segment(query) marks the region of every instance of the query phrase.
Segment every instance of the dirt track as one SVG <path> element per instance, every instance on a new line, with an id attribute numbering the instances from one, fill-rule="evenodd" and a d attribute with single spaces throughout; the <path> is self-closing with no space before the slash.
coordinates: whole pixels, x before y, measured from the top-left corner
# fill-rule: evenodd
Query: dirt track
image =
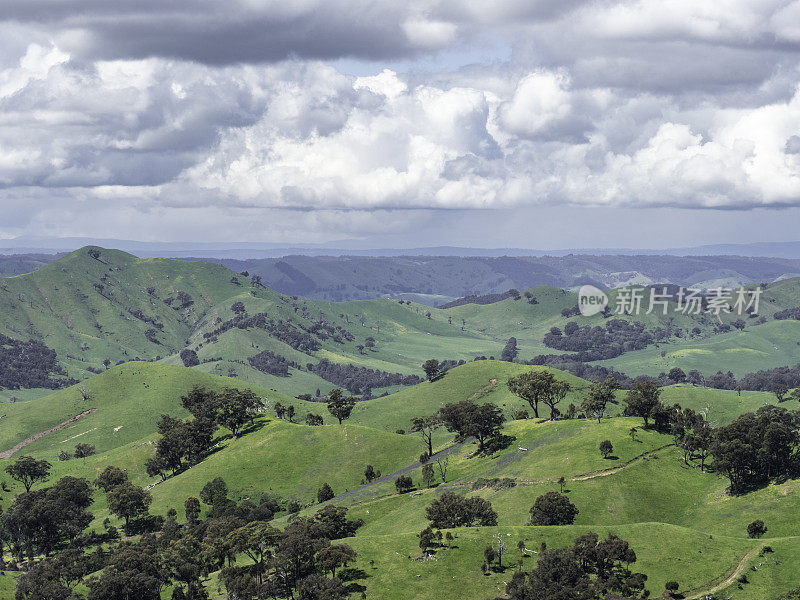
<path id="1" fill-rule="evenodd" d="M 9 450 L 0 453 L 0 459 L 6 459 L 10 458 L 18 451 L 48 434 L 58 431 L 97 411 L 98 409 L 94 408 L 85 411 L 75 416 L 60 424 L 42 432 L 32 435 Z"/>

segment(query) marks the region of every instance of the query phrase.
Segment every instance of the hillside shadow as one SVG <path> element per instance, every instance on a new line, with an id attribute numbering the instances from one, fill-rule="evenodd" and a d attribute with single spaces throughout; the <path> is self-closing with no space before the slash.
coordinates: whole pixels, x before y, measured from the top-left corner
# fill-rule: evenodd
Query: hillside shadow
<path id="1" fill-rule="evenodd" d="M 512 435 L 502 434 L 486 441 L 483 450 L 480 452 L 476 451 L 473 455 L 474 456 L 482 455 L 489 456 L 499 451 L 507 449 L 518 439 Z"/>

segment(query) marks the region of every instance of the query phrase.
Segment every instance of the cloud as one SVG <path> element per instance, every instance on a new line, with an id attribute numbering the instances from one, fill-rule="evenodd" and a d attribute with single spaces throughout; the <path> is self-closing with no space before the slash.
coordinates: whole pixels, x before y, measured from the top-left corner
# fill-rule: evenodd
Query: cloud
<path id="1" fill-rule="evenodd" d="M 102 217 L 119 224 L 136 221 L 204 228 L 263 230 L 277 236 L 288 226 L 308 232 L 390 231 L 387 221 L 413 232 L 427 212 L 537 207 L 546 205 L 742 209 L 800 206 L 800 36 L 792 23 L 800 2 L 732 0 L 714 5 L 686 0 L 606 2 L 437 0 L 404 3 L 357 0 L 273 2 L 207 0 L 204 12 L 188 1 L 135 3 L 101 0 L 8 0 L 0 10 L 0 80 L 0 218 L 5 232 L 72 226 Z M 379 61 L 452 52 L 485 39 L 515 41 L 511 60 L 429 72 L 423 61 L 405 73 L 387 66 L 366 77 L 349 76 L 325 60 L 352 57 Z"/>

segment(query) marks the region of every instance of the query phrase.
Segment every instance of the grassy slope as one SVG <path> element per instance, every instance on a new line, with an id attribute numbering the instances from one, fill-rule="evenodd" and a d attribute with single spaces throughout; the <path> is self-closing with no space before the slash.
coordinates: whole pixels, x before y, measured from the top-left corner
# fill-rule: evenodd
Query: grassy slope
<path id="1" fill-rule="evenodd" d="M 433 589 L 439 598 L 483 598 L 499 594 L 511 571 L 484 577 L 479 571 L 482 549 L 499 533 L 507 537 L 509 562 L 520 538 L 533 550 L 545 539 L 549 547 L 564 544 L 586 530 L 613 531 L 631 542 L 639 557 L 636 568 L 649 574 L 648 588 L 657 596 L 668 579 L 677 579 L 684 588 L 702 588 L 725 576 L 757 542 L 745 538 L 745 524 L 762 517 L 769 527 L 767 542 L 777 550 L 771 558 L 780 561 L 750 575 L 753 584 L 729 591 L 737 598 L 769 599 L 797 584 L 791 565 L 800 559 L 800 501 L 794 480 L 733 499 L 724 494 L 725 480 L 682 464 L 680 452 L 669 446 L 671 437 L 644 430 L 631 440 L 629 429 L 640 424 L 639 419 L 615 418 L 598 423 L 582 420 L 556 422 L 512 421 L 505 426 L 514 443 L 490 457 L 473 457 L 474 446 L 467 446 L 450 459 L 447 486 L 397 497 L 390 482 L 370 489 L 368 493 L 342 499 L 366 524 L 350 542 L 361 554 L 357 565 L 365 571 L 368 598 L 430 598 Z M 237 499 L 269 490 L 310 503 L 321 482 L 328 481 L 338 493 L 359 485 L 364 464 L 371 463 L 385 474 L 412 463 L 422 448 L 418 436 L 391 434 L 413 414 L 432 412 L 443 403 L 471 397 L 495 377 L 500 382 L 475 399 L 505 404 L 507 414 L 515 401 L 502 382 L 524 366 L 481 360 L 453 370 L 442 379 L 359 405 L 350 425 L 313 428 L 272 420 L 237 440 L 221 437 L 222 449 L 197 466 L 155 487 L 153 511 L 163 514 L 170 505 L 180 508 L 185 497 L 197 494 L 205 481 L 222 474 Z M 237 382 L 193 370 L 149 363 L 135 363 L 117 367 L 87 382 L 99 412 L 67 429 L 44 438 L 26 450 L 52 460 L 67 438 L 83 433 L 77 440 L 92 441 L 102 453 L 85 461 L 54 462 L 54 478 L 69 474 L 91 478 L 108 463 L 123 466 L 141 485 L 153 481 L 144 474 L 143 462 L 151 453 L 155 417 L 164 410 L 179 414 L 177 398 L 195 382 L 217 388 Z M 469 493 L 487 497 L 499 513 L 499 527 L 458 531 L 457 549 L 440 551 L 438 560 L 420 563 L 407 558 L 418 556 L 416 533 L 426 525 L 424 508 L 447 487 L 465 492 L 477 477 L 514 477 L 519 485 L 505 492 L 485 489 Z M 69 415 L 79 395 L 75 388 L 42 399 L 3 407 L 18 412 L 7 417 L 16 429 L 0 432 L 10 442 L 60 418 L 57 409 Z M 532 501 L 540 494 L 557 488 L 555 477 L 566 476 L 568 493 L 580 510 L 575 526 L 560 528 L 524 528 Z M 666 389 L 664 396 L 698 404 L 719 404 L 720 420 L 760 402 L 768 395 L 742 397 L 683 385 Z M 617 458 L 604 460 L 596 449 L 602 439 L 612 440 Z M 97 525 L 107 513 L 104 496 L 98 493 L 93 508 Z M 443 432 L 439 440 L 441 446 L 449 439 Z M 419 483 L 419 468 L 410 474 Z M 607 475 L 603 469 L 623 467 Z"/>
<path id="2" fill-rule="evenodd" d="M 687 371 L 695 369 L 706 375 L 712 375 L 719 370 L 732 372 L 738 377 L 757 370 L 794 365 L 800 362 L 800 322 L 792 320 L 770 321 L 764 324 L 703 339 L 673 342 L 628 353 L 616 358 L 595 363 L 613 367 L 626 373 L 656 375 L 662 372 L 667 372 L 674 367 L 679 367 Z"/>

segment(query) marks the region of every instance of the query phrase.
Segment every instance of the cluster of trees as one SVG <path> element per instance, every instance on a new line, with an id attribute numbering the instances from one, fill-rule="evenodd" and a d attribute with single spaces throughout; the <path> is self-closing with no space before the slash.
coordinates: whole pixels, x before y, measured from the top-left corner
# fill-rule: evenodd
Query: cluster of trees
<path id="1" fill-rule="evenodd" d="M 574 545 L 550 550 L 542 546 L 535 568 L 529 572 L 516 572 L 506 586 L 506 594 L 512 600 L 546 599 L 551 600 L 588 600 L 602 598 L 646 598 L 647 593 L 645 589 L 646 575 L 632 572 L 629 566 L 636 561 L 636 555 L 627 542 L 610 533 L 604 541 L 595 533 L 590 532 L 575 538 Z"/>
<path id="2" fill-rule="evenodd" d="M 748 413 L 739 417 L 731 424 L 714 429 L 708 450 L 713 458 L 712 466 L 714 470 L 725 475 L 730 480 L 732 492 L 738 493 L 766 483 L 773 480 L 796 475 L 800 467 L 798 448 L 800 421 L 800 411 L 788 411 L 781 407 L 767 405 L 762 407 L 755 413 Z"/>
<path id="3" fill-rule="evenodd" d="M 516 301 L 520 299 L 520 292 L 514 288 L 505 292 L 499 293 L 479 295 L 470 295 L 439 305 L 438 308 L 443 309 L 452 308 L 468 304 L 486 305 L 496 303 L 513 297 Z"/>
<path id="4" fill-rule="evenodd" d="M 602 381 L 610 375 L 614 377 L 623 389 L 628 389 L 633 383 L 633 379 L 624 373 L 598 365 L 593 365 L 575 360 L 568 355 L 560 355 L 551 354 L 547 355 L 538 355 L 531 359 L 530 364 L 540 366 L 546 366 L 568 372 L 578 377 L 591 381 Z"/>
<path id="5" fill-rule="evenodd" d="M 319 340 L 313 335 L 297 327 L 291 322 L 280 319 L 276 321 L 270 317 L 269 313 L 259 313 L 249 316 L 243 312 L 220 324 L 213 330 L 203 334 L 204 339 L 209 342 L 217 340 L 220 335 L 234 328 L 245 330 L 254 328 L 263 329 L 272 337 L 284 342 L 296 350 L 307 353 L 313 352 L 320 349 L 321 345 Z"/>
<path id="6" fill-rule="evenodd" d="M 773 316 L 777 320 L 784 320 L 789 319 L 800 320 L 800 307 L 792 307 L 779 311 L 775 312 Z"/>
<path id="7" fill-rule="evenodd" d="M 326 359 L 322 359 L 318 364 L 308 363 L 307 369 L 333 384 L 343 388 L 353 394 L 363 393 L 368 396 L 372 389 L 400 385 L 416 385 L 422 381 L 418 375 L 406 375 L 361 367 L 351 364 L 334 363 Z"/>
<path id="8" fill-rule="evenodd" d="M 269 350 L 265 350 L 247 359 L 249 364 L 259 371 L 277 376 L 284 377 L 288 376 L 290 367 L 300 369 L 301 365 L 273 352 Z"/>
<path id="9" fill-rule="evenodd" d="M 220 579 L 229 597 L 244 600 L 283 597 L 336 600 L 345 599 L 351 591 L 346 583 L 347 567 L 357 556 L 349 545 L 337 541 L 352 536 L 364 522 L 347 518 L 347 508 L 326 505 L 313 516 L 294 518 L 284 530 L 278 530 L 268 523 L 283 508 L 277 499 L 264 493 L 257 501 L 247 499 L 238 503 L 228 497 L 227 484 L 219 477 L 205 484 L 198 497 L 188 497 L 184 503 L 185 525 L 177 522 L 178 511 L 170 509 L 166 518 L 153 520 L 154 527 L 138 531 L 143 533 L 137 542 L 123 541 L 105 553 L 99 543 L 112 541 L 119 536 L 111 525 L 105 537 L 82 533 L 91 521 L 92 487 L 85 479 L 63 478 L 51 488 L 20 494 L 0 519 L 0 540 L 8 544 L 18 561 L 28 558 L 28 568 L 18 581 L 16 597 L 21 600 L 47 599 L 64 600 L 84 597 L 76 590 L 82 582 L 88 589 L 87 600 L 117 600 L 121 598 L 160 600 L 163 590 L 171 585 L 173 600 L 206 600 L 210 597 L 202 581 L 212 572 L 220 570 Z M 124 472 L 110 465 L 93 483 L 105 492 L 112 512 L 127 519 L 143 519 L 148 510 L 149 493 L 131 484 Z M 286 507 L 290 512 L 300 510 L 297 504 Z M 203 504 L 206 508 L 206 519 L 201 518 Z M 86 552 L 97 545 L 96 552 Z"/>
<path id="10" fill-rule="evenodd" d="M 632 323 L 621 319 L 612 319 L 606 322 L 605 327 L 587 325 L 582 327 L 572 321 L 566 323 L 564 330 L 554 327 L 545 335 L 543 341 L 546 346 L 559 350 L 578 353 L 573 357 L 578 361 L 585 362 L 614 358 L 626 352 L 644 349 L 655 340 L 652 334 L 645 330 L 645 323 L 637 322 Z"/>
<path id="11" fill-rule="evenodd" d="M 194 387 L 189 393 L 181 398 L 182 405 L 193 415 L 193 419 L 183 420 L 162 414 L 157 426 L 161 437 L 157 442 L 155 455 L 147 460 L 145 465 L 148 475 L 166 479 L 168 471 L 175 474 L 201 461 L 209 452 L 214 444 L 214 434 L 218 426 L 228 428 L 234 436 L 240 435 L 245 426 L 253 422 L 256 411 L 263 406 L 259 398 L 250 390 L 239 390 L 232 388 L 226 388 L 220 393 L 201 387 Z"/>
<path id="12" fill-rule="evenodd" d="M 37 388 L 58 389 L 75 384 L 77 381 L 67 377 L 67 374 L 58 363 L 56 352 L 41 342 L 34 340 L 25 341 L 19 340 L 0 334 L 0 388 L 12 389 L 29 388 Z"/>

